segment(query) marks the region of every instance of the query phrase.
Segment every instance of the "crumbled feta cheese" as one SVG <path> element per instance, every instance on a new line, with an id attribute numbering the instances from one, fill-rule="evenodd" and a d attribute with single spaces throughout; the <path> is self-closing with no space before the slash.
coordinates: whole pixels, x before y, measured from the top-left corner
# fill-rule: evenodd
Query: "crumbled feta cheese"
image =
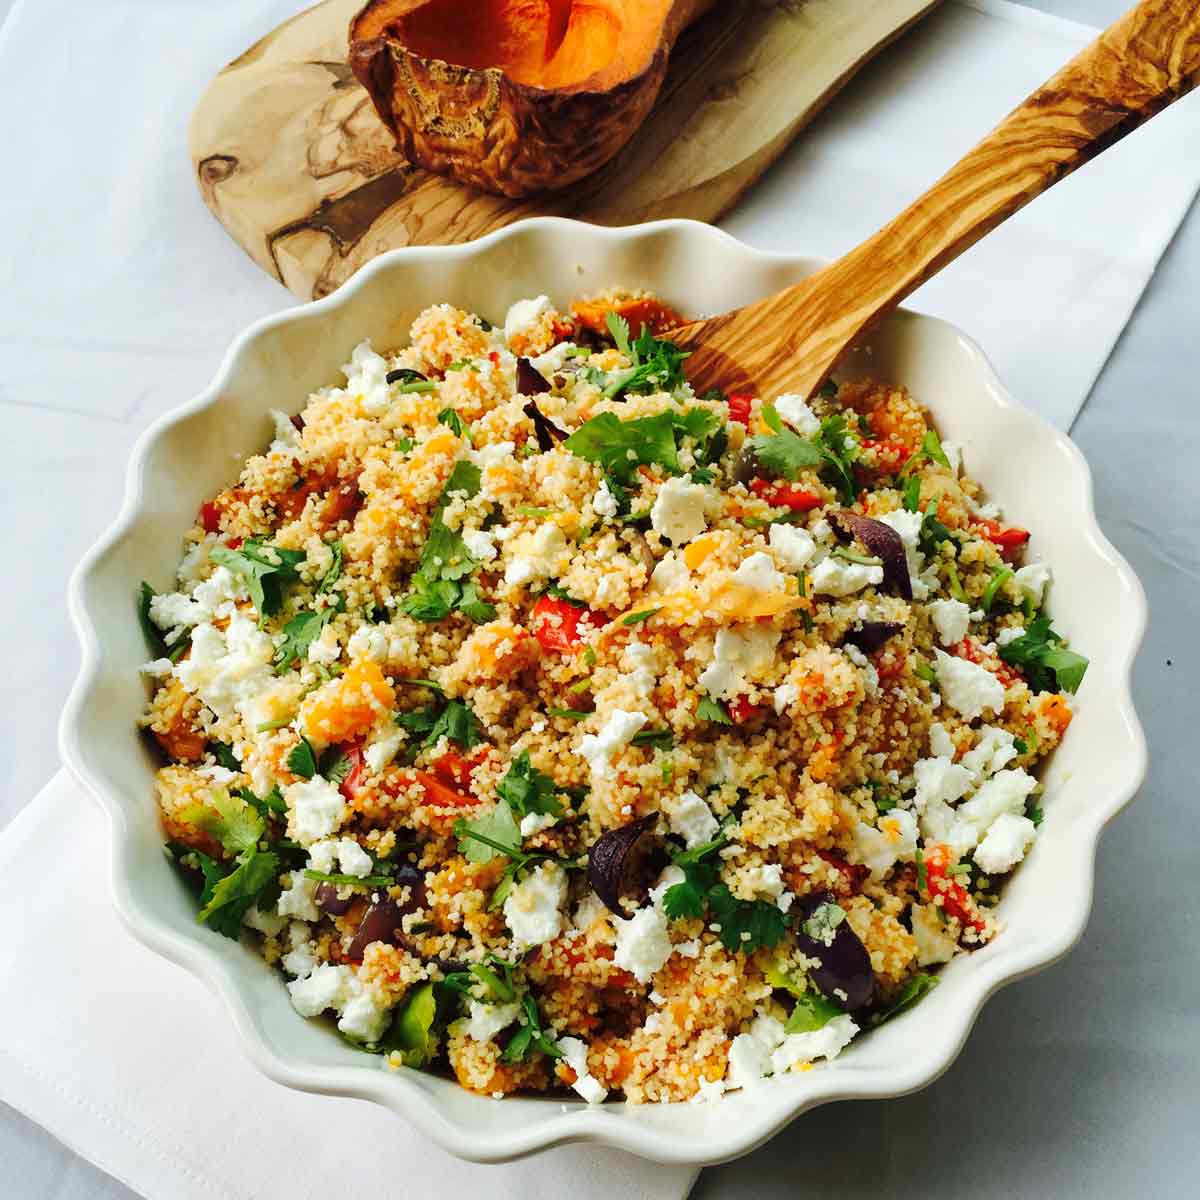
<path id="1" fill-rule="evenodd" d="M 161 658 L 141 665 L 138 669 L 140 674 L 156 679 L 162 679 L 172 674 L 174 670 L 174 665 L 169 658 Z"/>
<path id="2" fill-rule="evenodd" d="M 487 1042 L 517 1019 L 520 1013 L 520 1004 L 516 1002 L 505 1004 L 489 1004 L 470 998 L 469 1005 L 469 1016 L 462 1022 L 462 1028 L 473 1041 Z"/>
<path id="3" fill-rule="evenodd" d="M 269 936 L 277 936 L 282 931 L 286 924 L 284 918 L 274 913 L 260 911 L 256 905 L 252 905 L 243 916 L 243 923 L 248 927 Z"/>
<path id="4" fill-rule="evenodd" d="M 919 537 L 924 518 L 921 512 L 912 513 L 905 510 L 898 510 L 878 518 L 883 523 L 895 530 L 900 537 L 905 549 L 907 562 L 914 599 L 922 600 L 929 594 L 930 586 L 922 576 L 924 556 L 919 546 Z"/>
<path id="5" fill-rule="evenodd" d="M 281 891 L 277 904 L 277 912 L 282 916 L 293 917 L 303 921 L 317 921 L 321 915 L 315 904 L 315 894 L 319 881 L 307 878 L 302 870 L 292 871 L 290 885 Z"/>
<path id="6" fill-rule="evenodd" d="M 484 471 L 493 466 L 510 460 L 515 452 L 515 443 L 511 441 L 502 441 L 485 444 L 477 449 L 472 449 L 468 454 L 470 461 Z"/>
<path id="7" fill-rule="evenodd" d="M 347 382 L 346 393 L 359 396 L 364 410 L 368 415 L 378 415 L 391 406 L 390 387 L 387 383 L 388 363 L 373 350 L 369 340 L 364 340 L 353 350 L 350 363 L 343 367 Z"/>
<path id="8" fill-rule="evenodd" d="M 374 864 L 369 854 L 354 840 L 350 838 L 342 838 L 337 842 L 336 851 L 338 862 L 342 873 L 359 878 L 364 878 L 372 873 Z"/>
<path id="9" fill-rule="evenodd" d="M 149 613 L 151 621 L 160 629 L 166 632 L 171 640 L 175 640 L 185 630 L 202 622 L 212 614 L 203 605 L 181 593 L 164 593 L 155 596 L 150 600 Z"/>
<path id="10" fill-rule="evenodd" d="M 323 627 L 319 636 L 310 643 L 307 657 L 310 662 L 329 665 L 336 661 L 340 655 L 340 645 L 332 625 L 327 624 Z"/>
<path id="11" fill-rule="evenodd" d="M 751 1087 L 771 1072 L 770 1052 L 763 1043 L 750 1034 L 738 1034 L 731 1043 L 728 1057 L 727 1084 L 730 1089 Z"/>
<path id="12" fill-rule="evenodd" d="M 345 801 L 337 787 L 320 776 L 314 776 L 311 780 L 297 782 L 287 787 L 284 797 L 291 814 L 290 829 L 295 840 L 306 846 L 335 832 L 345 819 L 346 813 Z"/>
<path id="13" fill-rule="evenodd" d="M 477 560 L 482 563 L 489 562 L 496 558 L 498 552 L 492 534 L 482 530 L 472 530 L 462 534 L 463 542 L 468 552 Z"/>
<path id="14" fill-rule="evenodd" d="M 280 410 L 272 409 L 269 414 L 274 424 L 275 435 L 268 451 L 272 453 L 294 451 L 300 444 L 300 434 L 289 415 Z"/>
<path id="15" fill-rule="evenodd" d="M 521 557 L 517 557 L 510 561 L 506 569 L 504 579 L 507 586 L 523 586 L 538 577 L 539 573 L 536 565 L 532 560 Z"/>
<path id="16" fill-rule="evenodd" d="M 629 683 L 635 692 L 644 697 L 648 697 L 653 690 L 657 680 L 657 654 L 653 647 L 639 641 L 633 641 L 626 646 L 623 655 L 623 666 L 629 673 Z"/>
<path id="17" fill-rule="evenodd" d="M 1037 781 L 1022 770 L 1005 769 L 1000 771 L 980 786 L 974 795 L 956 809 L 954 826 L 949 839 L 959 854 L 973 848 L 998 817 L 1005 813 L 1023 815 L 1027 798 L 1037 788 Z"/>
<path id="18" fill-rule="evenodd" d="M 1017 755 L 1013 733 L 998 727 L 985 725 L 979 730 L 978 741 L 975 747 L 963 756 L 961 763 L 977 780 L 991 775 L 1003 768 Z"/>
<path id="19" fill-rule="evenodd" d="M 781 715 L 787 708 L 799 698 L 800 690 L 798 685 L 789 682 L 781 685 L 775 689 L 772 699 L 773 708 L 777 715 Z"/>
<path id="20" fill-rule="evenodd" d="M 969 606 L 961 601 L 954 599 L 941 599 L 928 603 L 927 609 L 943 646 L 950 646 L 962 641 L 967 636 L 970 614 Z"/>
<path id="21" fill-rule="evenodd" d="M 301 1015 L 307 1017 L 317 1016 L 328 1009 L 336 1007 L 347 999 L 348 981 L 354 974 L 346 965 L 320 964 L 306 977 L 295 980 L 287 985 L 294 1006 Z"/>
<path id="22" fill-rule="evenodd" d="M 995 641 L 998 646 L 1005 646 L 1025 636 L 1027 630 L 1022 626 L 1007 627 L 999 631 L 996 636 Z"/>
<path id="23" fill-rule="evenodd" d="M 768 531 L 769 545 L 783 565 L 790 570 L 800 570 L 806 566 L 816 552 L 816 542 L 808 531 L 797 526 L 782 524 L 772 524 Z"/>
<path id="24" fill-rule="evenodd" d="M 641 908 L 630 920 L 615 919 L 616 933 L 616 946 L 613 960 L 616 965 L 631 972 L 640 983 L 647 984 L 672 954 L 672 949 L 666 916 L 656 907 Z"/>
<path id="25" fill-rule="evenodd" d="M 563 924 L 561 909 L 566 897 L 567 883 L 565 872 L 557 863 L 542 863 L 521 882 L 512 888 L 503 905 L 503 911 L 518 952 L 553 939 L 560 933 Z"/>
<path id="26" fill-rule="evenodd" d="M 559 818 L 551 813 L 528 813 L 522 819 L 519 827 L 522 838 L 527 838 L 538 832 L 549 828 L 556 824 Z"/>
<path id="27" fill-rule="evenodd" d="M 912 861 L 915 857 L 917 846 L 917 823 L 912 813 L 902 809 L 896 809 L 879 818 L 877 828 L 861 822 L 854 829 L 855 848 L 861 862 L 868 867 L 875 878 L 880 878 L 898 861 Z"/>
<path id="28" fill-rule="evenodd" d="M 698 958 L 701 952 L 701 944 L 698 938 L 675 944 L 675 950 L 679 955 L 689 958 Z"/>
<path id="29" fill-rule="evenodd" d="M 1018 568 L 1012 580 L 1033 603 L 1035 607 L 1040 607 L 1043 602 L 1046 587 L 1051 582 L 1052 574 L 1050 565 L 1040 562 L 1034 562 Z"/>
<path id="30" fill-rule="evenodd" d="M 803 396 L 789 393 L 779 396 L 775 402 L 775 408 L 779 416 L 799 434 L 803 437 L 811 437 L 820 431 L 820 421 L 812 411 Z"/>
<path id="31" fill-rule="evenodd" d="M 846 642 L 842 648 L 843 652 L 852 663 L 864 674 L 864 690 L 868 696 L 874 695 L 878 692 L 879 682 L 878 671 L 874 664 L 860 649 L 851 642 Z"/>
<path id="32" fill-rule="evenodd" d="M 743 688 L 747 674 L 767 666 L 772 662 L 781 637 L 781 632 L 768 626 L 745 626 L 741 630 L 721 629 L 716 634 L 712 661 L 699 677 L 698 682 L 712 697 L 720 699 L 733 695 Z"/>
<path id="33" fill-rule="evenodd" d="M 558 1039 L 557 1046 L 563 1053 L 563 1060 L 576 1076 L 572 1086 L 581 1097 L 590 1104 L 601 1103 L 607 1095 L 607 1091 L 589 1072 L 587 1057 L 587 1046 L 582 1040 L 572 1037 L 563 1037 Z"/>
<path id="34" fill-rule="evenodd" d="M 962 448 L 959 443 L 949 440 L 944 440 L 941 444 L 953 475 L 957 476 L 960 472 L 962 467 Z"/>
<path id="35" fill-rule="evenodd" d="M 875 586 L 883 582 L 883 567 L 846 561 L 830 556 L 817 563 L 810 575 L 812 591 L 816 594 L 844 597 L 869 586 Z"/>
<path id="36" fill-rule="evenodd" d="M 281 965 L 287 973 L 297 978 L 310 974 L 318 965 L 315 942 L 308 938 L 308 926 L 298 921 L 293 921 L 291 927 L 293 936 L 290 950 L 280 959 Z M 296 930 L 303 931 L 303 936 L 296 936 Z"/>
<path id="37" fill-rule="evenodd" d="M 742 876 L 742 885 L 752 892 L 755 898 L 766 898 L 777 902 L 785 893 L 785 886 L 782 876 L 782 867 L 778 864 L 766 864 L 747 869 Z"/>
<path id="38" fill-rule="evenodd" d="M 379 625 L 361 625 L 352 634 L 347 645 L 348 656 L 352 659 L 366 658 L 381 664 L 387 662 L 392 655 L 392 644 L 387 627 Z"/>
<path id="39" fill-rule="evenodd" d="M 690 1100 L 691 1104 L 704 1103 L 710 1103 L 719 1100 L 726 1090 L 726 1084 L 723 1079 L 709 1080 L 701 1075 L 697 1080 L 697 1089 Z"/>
<path id="40" fill-rule="evenodd" d="M 953 958 L 958 948 L 957 940 L 948 934 L 937 905 L 914 904 L 911 909 L 912 931 L 916 946 L 918 966 L 926 966 L 948 962 Z"/>
<path id="41" fill-rule="evenodd" d="M 631 741 L 633 737 L 649 720 L 644 713 L 614 709 L 600 733 L 583 735 L 579 747 L 579 754 L 589 762 L 593 776 L 597 778 L 609 778 L 613 776 L 612 756 Z"/>
<path id="42" fill-rule="evenodd" d="M 235 612 L 230 618 L 224 633 L 208 622 L 194 627 L 190 654 L 176 665 L 175 674 L 187 691 L 197 695 L 219 718 L 228 718 L 243 710 L 259 693 L 276 688 L 279 682 L 273 671 L 274 644 L 270 636 L 258 630 L 254 620 Z"/>
<path id="43" fill-rule="evenodd" d="M 675 551 L 671 551 L 657 563 L 651 575 L 650 586 L 652 591 L 661 592 L 677 590 L 687 586 L 690 576 L 690 571 L 686 564 Z"/>
<path id="44" fill-rule="evenodd" d="M 708 528 L 706 511 L 709 501 L 710 489 L 704 485 L 692 483 L 681 477 L 672 477 L 661 485 L 651 510 L 650 516 L 652 529 L 678 546 L 692 539 Z"/>
<path id="45" fill-rule="evenodd" d="M 757 551 L 748 556 L 734 572 L 732 577 L 734 581 L 752 589 L 765 592 L 780 592 L 786 588 L 786 578 L 776 567 L 773 558 L 765 552 Z"/>
<path id="46" fill-rule="evenodd" d="M 504 331 L 505 339 L 510 342 L 518 335 L 534 332 L 538 327 L 541 317 L 552 310 L 552 305 L 547 295 L 540 295 L 536 297 L 519 300 L 512 304 L 507 311 L 504 322 Z"/>
<path id="47" fill-rule="evenodd" d="M 761 1011 L 756 1014 L 749 1028 L 749 1033 L 759 1041 L 769 1052 L 773 1051 L 781 1045 L 787 1035 L 784 1024 L 769 1014 Z"/>
<path id="48" fill-rule="evenodd" d="M 405 735 L 403 730 L 390 726 L 373 738 L 363 751 L 363 758 L 368 768 L 374 773 L 380 773 L 395 757 L 405 742 Z"/>
<path id="49" fill-rule="evenodd" d="M 1036 838 L 1036 828 L 1031 820 L 1023 815 L 1003 813 L 993 822 L 974 852 L 974 861 L 980 869 L 989 874 L 999 874 L 1009 871 L 1023 859 L 1026 851 Z"/>
<path id="50" fill-rule="evenodd" d="M 981 666 L 964 659 L 951 656 L 940 650 L 935 650 L 937 683 L 942 696 L 948 704 L 968 720 L 978 717 L 987 709 L 999 713 L 1004 706 L 1004 688 L 995 675 Z"/>
<path id="51" fill-rule="evenodd" d="M 931 751 L 934 756 L 953 759 L 955 752 L 955 745 L 942 723 L 935 722 L 930 725 L 929 734 Z"/>
<path id="52" fill-rule="evenodd" d="M 603 518 L 614 518 L 618 512 L 618 501 L 609 488 L 607 480 L 602 480 L 599 487 L 592 500 L 592 507 L 596 516 Z"/>
<path id="53" fill-rule="evenodd" d="M 594 892 L 590 891 L 577 903 L 572 919 L 573 927 L 577 929 L 586 931 L 597 919 L 603 917 L 608 911 L 605 905 Z"/>
<path id="54" fill-rule="evenodd" d="M 720 824 L 706 802 L 696 792 L 688 791 L 663 803 L 667 814 L 671 831 L 683 838 L 688 849 L 714 839 Z"/>
<path id="55" fill-rule="evenodd" d="M 577 347 L 575 343 L 567 341 L 557 343 L 544 353 L 531 359 L 531 366 L 546 378 L 563 370 L 568 358 L 572 358 Z"/>
<path id="56" fill-rule="evenodd" d="M 505 582 L 511 586 L 521 586 L 536 578 L 545 578 L 556 574 L 562 559 L 568 550 L 567 540 L 561 528 L 548 522 L 543 524 L 532 534 L 518 539 L 513 544 L 514 556 L 506 569 Z"/>
<path id="57" fill-rule="evenodd" d="M 918 760 L 912 768 L 916 785 L 913 806 L 918 813 L 923 813 L 928 805 L 936 803 L 953 804 L 963 797 L 971 786 L 973 779 L 971 772 L 965 767 L 952 761 L 948 755 Z"/>
<path id="58" fill-rule="evenodd" d="M 832 1019 L 819 1029 L 810 1032 L 787 1035 L 771 1056 L 772 1066 L 777 1075 L 798 1064 L 812 1061 L 817 1058 L 834 1059 L 853 1038 L 859 1028 L 847 1013 Z"/>
<path id="59" fill-rule="evenodd" d="M 351 996 L 342 1007 L 338 1028 L 340 1032 L 365 1043 L 375 1042 L 382 1036 L 391 1019 L 391 1010 L 378 1004 L 372 994 L 355 978 L 361 989 Z"/>

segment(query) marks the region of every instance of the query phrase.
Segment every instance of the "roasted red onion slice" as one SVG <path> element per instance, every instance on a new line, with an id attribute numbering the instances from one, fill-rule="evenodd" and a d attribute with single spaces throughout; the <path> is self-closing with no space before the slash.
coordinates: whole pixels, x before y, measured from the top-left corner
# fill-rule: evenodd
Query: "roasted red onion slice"
<path id="1" fill-rule="evenodd" d="M 847 632 L 842 643 L 854 645 L 866 655 L 872 654 L 879 650 L 888 640 L 902 631 L 904 627 L 901 623 L 880 621 L 861 621 L 858 627 Z"/>
<path id="2" fill-rule="evenodd" d="M 868 952 L 844 916 L 835 924 L 821 922 L 818 910 L 827 905 L 840 908 L 833 892 L 821 891 L 808 894 L 793 906 L 792 913 L 795 926 L 797 948 L 807 957 L 821 964 L 809 972 L 812 982 L 828 1000 L 849 1012 L 858 1011 L 870 1001 L 874 988 L 874 977 Z M 822 936 L 813 936 L 813 917 L 827 928 Z"/>
<path id="3" fill-rule="evenodd" d="M 885 582 L 893 585 L 902 598 L 911 601 L 913 597 L 905 547 L 899 533 L 884 522 L 847 511 L 841 511 L 829 515 L 829 520 L 834 529 L 847 539 L 857 538 L 871 553 L 882 561 Z"/>
<path id="4" fill-rule="evenodd" d="M 555 444 L 564 440 L 568 437 L 567 432 L 561 429 L 542 414 L 535 401 L 531 401 L 523 407 L 523 411 L 533 422 L 539 450 L 544 453 L 554 448 Z"/>
<path id="5" fill-rule="evenodd" d="M 551 391 L 551 385 L 536 369 L 528 358 L 518 357 L 516 371 L 516 390 L 519 395 L 533 396 Z"/>
<path id="6" fill-rule="evenodd" d="M 590 847 L 588 861 L 588 880 L 596 894 L 610 911 L 626 920 L 630 916 L 621 905 L 620 896 L 627 857 L 639 839 L 655 822 L 656 816 L 652 814 L 603 833 Z"/>

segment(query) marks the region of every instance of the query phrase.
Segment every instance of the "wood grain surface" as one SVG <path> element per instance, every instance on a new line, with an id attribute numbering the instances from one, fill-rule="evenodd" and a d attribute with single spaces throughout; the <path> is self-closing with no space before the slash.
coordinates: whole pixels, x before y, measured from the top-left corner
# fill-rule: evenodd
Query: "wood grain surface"
<path id="1" fill-rule="evenodd" d="M 1100 153 L 1200 83 L 1200 4 L 1195 0 L 1144 0 L 1055 74 L 899 216 L 841 259 L 796 286 L 744 308 L 675 330 L 668 336 L 693 350 L 686 372 L 696 387 L 750 388 L 768 396 L 786 391 L 809 395 L 819 387 L 841 355 L 872 322 L 995 227 L 1070 172 Z"/>
<path id="2" fill-rule="evenodd" d="M 254 261 L 304 300 L 330 293 L 373 256 L 398 246 L 466 242 L 528 215 L 563 215 L 615 226 L 674 215 L 713 220 L 736 202 L 806 123 L 867 59 L 935 6 L 939 0 L 723 0 L 679 40 L 658 102 L 640 131 L 611 163 L 567 191 L 519 201 L 478 192 L 405 163 L 347 64 L 346 29 L 361 0 L 327 0 L 276 29 L 225 68 L 204 94 L 192 118 L 189 146 L 198 183 L 207 206 Z"/>

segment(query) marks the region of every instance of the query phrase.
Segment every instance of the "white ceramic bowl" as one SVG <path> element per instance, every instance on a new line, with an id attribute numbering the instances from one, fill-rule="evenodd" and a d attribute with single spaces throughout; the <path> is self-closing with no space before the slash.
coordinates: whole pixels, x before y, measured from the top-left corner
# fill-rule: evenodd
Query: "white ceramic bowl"
<path id="1" fill-rule="evenodd" d="M 271 440 L 270 406 L 298 411 L 310 391 L 332 381 L 363 336 L 386 348 L 403 345 L 412 318 L 430 303 L 448 301 L 496 318 L 517 298 L 546 292 L 559 302 L 614 284 L 651 287 L 687 314 L 709 314 L 759 298 L 815 270 L 815 260 L 757 252 L 704 224 L 674 220 L 618 230 L 538 218 L 462 246 L 413 248 L 382 255 L 331 296 L 260 321 L 234 343 L 209 390 L 148 428 L 134 450 L 121 517 L 76 570 L 69 601 L 82 646 L 83 665 L 60 727 L 63 756 L 110 816 L 113 846 L 112 877 L 116 907 L 142 941 L 202 977 L 223 995 L 249 1055 L 266 1074 L 289 1087 L 372 1100 L 392 1108 L 453 1153 L 480 1161 L 503 1160 L 569 1141 L 599 1142 L 668 1163 L 711 1163 L 746 1153 L 810 1107 L 832 1100 L 899 1096 L 932 1082 L 955 1058 L 985 999 L 1000 986 L 1051 963 L 1069 949 L 1083 931 L 1092 897 L 1095 849 L 1102 827 L 1132 796 L 1145 774 L 1145 746 L 1129 694 L 1130 670 L 1145 622 L 1145 597 L 1135 576 L 1096 527 L 1087 465 L 1068 439 L 1011 399 L 974 343 L 946 322 L 901 311 L 886 322 L 847 367 L 907 384 L 934 413 L 944 435 L 962 444 L 966 464 L 1012 521 L 1035 530 L 1030 552 L 1054 563 L 1051 607 L 1056 623 L 1091 660 L 1074 723 L 1048 768 L 1044 824 L 1035 848 L 1006 889 L 999 911 L 1007 927 L 992 944 L 949 965 L 938 988 L 911 1012 L 853 1043 L 837 1061 L 707 1105 L 588 1106 L 556 1098 L 482 1099 L 435 1075 L 382 1070 L 380 1060 L 349 1048 L 326 1026 L 297 1016 L 279 977 L 252 952 L 196 924 L 193 900 L 164 859 L 152 792 L 153 759 L 134 727 L 146 695 L 136 667 L 148 657 L 133 605 L 138 580 L 168 583 L 201 500 L 233 481 L 242 460 Z"/>

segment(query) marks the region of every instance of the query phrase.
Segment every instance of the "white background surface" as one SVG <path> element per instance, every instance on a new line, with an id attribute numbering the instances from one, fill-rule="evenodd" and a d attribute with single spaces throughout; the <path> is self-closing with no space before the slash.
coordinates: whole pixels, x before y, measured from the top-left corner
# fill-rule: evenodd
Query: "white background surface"
<path id="1" fill-rule="evenodd" d="M 1194 405 L 1200 362 L 1194 300 L 1200 280 L 1200 219 L 1193 213 L 1177 239 L 1073 432 L 1095 469 L 1100 522 L 1146 583 L 1154 615 L 1137 675 L 1137 698 L 1153 751 L 1150 780 L 1139 801 L 1114 824 L 1102 847 L 1096 911 L 1084 943 L 1064 964 L 1004 993 L 989 1005 L 963 1055 L 939 1084 L 906 1101 L 832 1106 L 811 1114 L 749 1161 L 704 1173 L 696 1196 L 1055 1196 L 1192 1196 L 1200 1161 L 1194 1130 L 1195 1095 L 1200 1079 L 1200 1021 L 1197 1017 L 1196 787 L 1192 763 L 1200 543 L 1192 515 L 1198 496 L 1192 468 L 1200 441 Z M 75 651 L 61 600 L 69 567 L 116 511 L 122 480 L 117 465 L 149 419 L 206 383 L 218 348 L 251 319 L 287 299 L 239 253 L 205 212 L 183 161 L 158 162 L 127 153 L 127 147 L 174 115 L 122 107 L 120 97 L 80 97 L 71 92 L 72 56 L 91 51 L 76 44 L 40 62 L 45 90 L 12 98 L 0 111 L 0 132 L 17 120 L 46 129 L 45 153 L 69 157 L 72 105 L 103 103 L 113 108 L 112 171 L 103 177 L 73 176 L 72 188 L 52 196 L 20 195 L 20 170 L 8 159 L 11 219 L 0 258 L 0 289 L 30 299 L 19 328 L 0 328 L 0 396 L 13 449 L 0 491 L 9 586 L 0 595 L 8 673 L 0 730 L 0 826 L 44 783 L 57 766 L 52 727 L 75 668 Z M 0 1111 L 0 1195 L 20 1200 L 131 1195 L 10 1110 Z M 161 310 L 175 289 L 203 289 L 220 297 L 204 329 L 180 321 L 173 338 L 139 347 L 127 323 L 106 320 L 106 297 L 119 287 Z M 130 24 L 130 43 L 146 52 L 196 4 L 223 9 L 235 49 L 259 30 L 238 30 L 238 5 L 228 0 L 144 0 Z M 728 225 L 747 241 L 786 246 L 786 160 Z M 70 279 L 38 279 L 38 261 L 75 222 L 95 223 L 105 237 Z M 200 250 L 195 278 L 167 278 L 155 252 L 174 230 L 155 226 L 156 214 L 188 212 Z M 117 410 L 97 403 L 94 381 L 133 354 L 150 364 Z M 1100 25 L 1126 7 L 1120 0 L 1043 0 L 1043 9 Z M 51 290 L 67 289 L 79 316 L 77 329 L 37 325 L 37 303 Z M 53 372 L 57 346 L 90 349 L 89 366 L 64 388 Z M 180 64 L 187 87 L 198 87 L 213 64 Z"/>

